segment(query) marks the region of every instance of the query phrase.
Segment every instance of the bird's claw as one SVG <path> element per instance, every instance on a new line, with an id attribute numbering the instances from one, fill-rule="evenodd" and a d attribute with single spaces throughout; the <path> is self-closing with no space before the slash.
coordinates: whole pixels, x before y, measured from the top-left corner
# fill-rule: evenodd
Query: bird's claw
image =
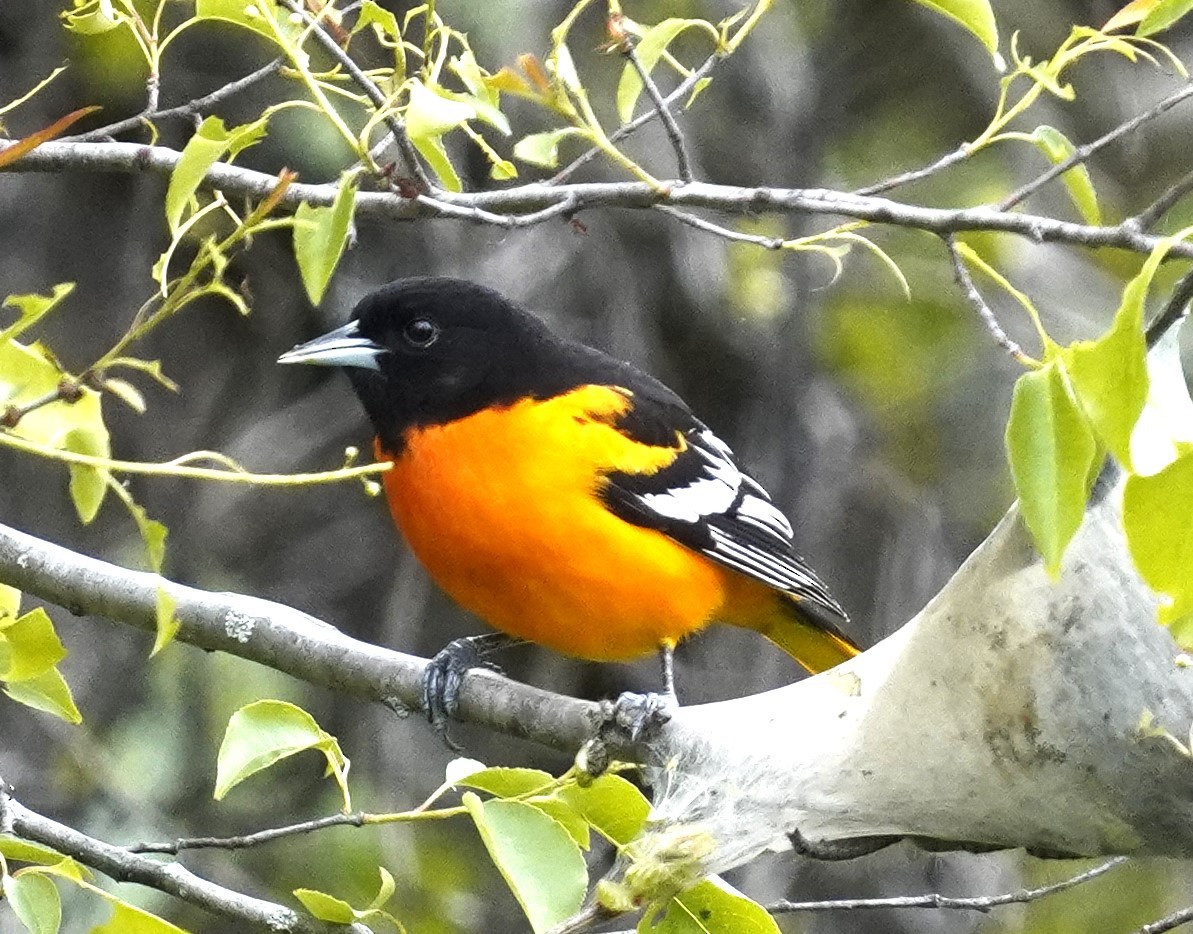
<path id="1" fill-rule="evenodd" d="M 668 694 L 623 692 L 615 702 L 605 701 L 600 702 L 600 716 L 594 736 L 585 743 L 576 756 L 576 767 L 582 775 L 589 779 L 596 778 L 607 769 L 612 757 L 609 750 L 633 746 L 651 740 L 672 717 L 672 713 L 678 705 L 674 697 Z"/>
<path id="2" fill-rule="evenodd" d="M 471 669 L 481 668 L 500 673 L 501 669 L 487 657 L 496 649 L 511 643 L 510 639 L 500 633 L 456 639 L 449 643 L 432 658 L 425 669 L 423 680 L 423 708 L 428 720 L 436 732 L 453 752 L 463 752 L 462 748 L 448 736 L 448 723 L 458 713 L 460 692 L 465 676 Z"/>

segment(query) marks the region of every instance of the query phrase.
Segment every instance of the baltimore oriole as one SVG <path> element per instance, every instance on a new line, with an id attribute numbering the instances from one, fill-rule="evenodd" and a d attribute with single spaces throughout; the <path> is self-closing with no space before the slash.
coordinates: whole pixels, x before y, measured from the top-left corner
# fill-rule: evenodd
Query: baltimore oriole
<path id="1" fill-rule="evenodd" d="M 394 521 L 432 577 L 458 603 L 504 633 L 590 660 L 631 659 L 661 648 L 670 692 L 670 649 L 683 638 L 717 620 L 761 632 L 813 673 L 831 667 L 859 652 L 841 628 L 848 616 L 821 581 L 793 550 L 791 525 L 759 484 L 739 468 L 729 447 L 695 417 L 676 394 L 647 374 L 588 346 L 555 336 L 540 320 L 490 289 L 450 278 L 411 278 L 393 282 L 359 301 L 348 324 L 291 350 L 278 361 L 344 367 L 374 429 L 376 455 L 395 464 L 382 478 Z"/>

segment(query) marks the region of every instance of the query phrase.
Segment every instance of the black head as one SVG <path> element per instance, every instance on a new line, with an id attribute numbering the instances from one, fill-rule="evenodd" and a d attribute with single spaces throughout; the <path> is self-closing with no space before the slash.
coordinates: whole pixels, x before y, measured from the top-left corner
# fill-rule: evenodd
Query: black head
<path id="1" fill-rule="evenodd" d="M 446 423 L 494 405 L 508 405 L 524 397 L 548 398 L 590 381 L 611 366 L 624 366 L 587 347 L 555 337 L 540 320 L 492 290 L 467 281 L 448 278 L 424 277 L 396 280 L 359 301 L 348 324 L 283 355 L 278 362 L 343 366 L 385 449 L 400 452 L 403 433 L 412 426 Z"/>

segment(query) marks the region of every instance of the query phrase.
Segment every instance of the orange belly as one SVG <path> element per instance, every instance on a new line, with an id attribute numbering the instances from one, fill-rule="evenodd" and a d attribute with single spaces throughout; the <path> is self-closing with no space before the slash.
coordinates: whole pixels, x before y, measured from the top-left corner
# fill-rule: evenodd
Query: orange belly
<path id="1" fill-rule="evenodd" d="M 714 620 L 730 601 L 745 595 L 750 603 L 774 594 L 682 546 L 661 533 L 630 524 L 608 511 L 596 496 L 603 471 L 654 472 L 672 461 L 685 444 L 678 434 L 673 448 L 636 445 L 608 423 L 609 417 L 625 411 L 630 404 L 625 392 L 589 385 L 544 402 L 522 401 L 502 410 L 488 410 L 442 425 L 412 429 L 384 484 L 393 516 L 414 552 L 438 584 L 461 605 L 500 630 L 571 655 L 596 660 L 625 659 L 645 655 L 665 641 L 676 641 Z"/>

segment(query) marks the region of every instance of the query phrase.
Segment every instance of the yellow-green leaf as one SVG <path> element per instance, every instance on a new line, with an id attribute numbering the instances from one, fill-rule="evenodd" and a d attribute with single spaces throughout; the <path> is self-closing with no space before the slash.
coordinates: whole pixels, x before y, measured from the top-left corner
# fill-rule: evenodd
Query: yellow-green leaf
<path id="1" fill-rule="evenodd" d="M 51 714 L 73 724 L 82 723 L 82 717 L 75 704 L 70 690 L 65 680 L 57 669 L 53 668 L 39 676 L 31 679 L 6 684 L 3 689 L 5 694 L 13 700 L 35 709 Z"/>
<path id="2" fill-rule="evenodd" d="M 58 890 L 54 883 L 42 873 L 34 871 L 25 871 L 3 878 L 3 895 L 22 925 L 32 934 L 58 934 L 61 922 L 61 905 Z"/>
<path id="3" fill-rule="evenodd" d="M 1061 179 L 1083 220 L 1089 225 L 1101 225 L 1102 221 L 1096 193 L 1088 167 L 1084 164 L 1077 164 L 1063 173 Z M 1054 165 L 1059 164 L 1073 155 L 1076 147 L 1058 130 L 1048 125 L 1041 125 L 1036 128 L 1031 135 L 1037 146 Z"/>
<path id="4" fill-rule="evenodd" d="M 715 934 L 781 934 L 775 921 L 764 908 L 715 876 L 668 900 L 661 913 L 647 912 L 637 927 L 638 934 Z"/>
<path id="5" fill-rule="evenodd" d="M 338 924 L 352 924 L 356 919 L 356 912 L 349 903 L 340 899 L 317 890 L 302 888 L 293 891 L 294 896 L 300 901 L 309 913 L 318 919 Z"/>
<path id="6" fill-rule="evenodd" d="M 543 790 L 550 787 L 555 780 L 547 771 L 530 768 L 499 767 L 491 767 L 476 771 L 454 780 L 453 784 L 485 791 L 498 797 L 508 798 Z"/>
<path id="7" fill-rule="evenodd" d="M 175 615 L 176 601 L 165 588 L 159 587 L 157 593 L 155 616 L 156 633 L 154 645 L 151 651 L 151 657 L 157 654 L 173 641 L 179 628 L 179 622 Z"/>
<path id="8" fill-rule="evenodd" d="M 518 141 L 513 150 L 514 157 L 528 163 L 548 168 L 557 167 L 559 160 L 558 148 L 561 141 L 568 136 L 586 136 L 585 131 L 579 128 L 570 127 L 557 130 L 529 135 Z"/>
<path id="9" fill-rule="evenodd" d="M 401 39 L 400 31 L 397 19 L 394 13 L 381 7 L 373 0 L 363 0 L 359 15 L 351 31 L 354 34 L 367 26 L 373 26 L 379 37 L 383 36 L 396 41 Z"/>
<path id="10" fill-rule="evenodd" d="M 0 626 L 2 626 L 4 619 L 10 617 L 14 618 L 18 615 L 21 601 L 21 593 L 17 588 L 4 584 L 0 584 Z"/>
<path id="11" fill-rule="evenodd" d="M 666 49 L 681 33 L 690 28 L 696 28 L 711 32 L 715 42 L 716 30 L 706 20 L 671 18 L 650 27 L 643 32 L 635 48 L 636 55 L 644 70 L 649 75 Z M 621 123 L 627 123 L 632 119 L 635 106 L 643 90 L 642 79 L 632 63 L 627 62 L 621 74 L 616 95 L 617 112 Z"/>
<path id="12" fill-rule="evenodd" d="M 170 233 L 176 234 L 184 216 L 192 209 L 194 195 L 210 168 L 227 153 L 232 159 L 241 151 L 256 143 L 266 135 L 267 117 L 229 129 L 220 118 L 212 116 L 205 119 L 184 147 L 181 158 L 173 170 L 165 199 L 165 211 Z M 244 0 L 238 0 L 243 10 Z"/>
<path id="13" fill-rule="evenodd" d="M 1160 608 L 1160 621 L 1167 625 L 1178 623 L 1193 613 L 1193 445 L 1178 445 L 1180 454 L 1174 462 L 1160 472 L 1148 477 L 1129 476 L 1124 490 L 1123 521 L 1129 549 L 1142 577 L 1155 590 L 1169 597 L 1172 602 Z M 1187 637 L 1181 645 L 1193 650 L 1193 643 Z"/>
<path id="14" fill-rule="evenodd" d="M 463 796 L 463 803 L 472 817 L 488 852 L 521 906 L 536 933 L 546 931 L 565 920 L 577 911 L 583 901 L 587 886 L 587 873 L 581 850 L 565 829 L 555 820 L 538 809 L 518 801 L 496 800 L 484 801 L 470 791 Z"/>
<path id="15" fill-rule="evenodd" d="M 216 800 L 222 799 L 230 789 L 248 777 L 287 757 L 308 749 L 317 749 L 327 758 L 329 772 L 334 775 L 345 798 L 345 811 L 350 809 L 346 780 L 349 764 L 336 739 L 321 729 L 311 715 L 295 705 L 277 700 L 262 700 L 242 707 L 231 716 L 217 759 L 217 775 L 214 796 Z"/>
<path id="16" fill-rule="evenodd" d="M 30 294 L 10 295 L 5 298 L 2 307 L 15 307 L 19 313 L 18 320 L 0 332 L 0 342 L 17 338 L 20 334 L 37 323 L 64 299 L 73 292 L 76 283 L 70 282 L 56 284 L 49 295 Z"/>
<path id="17" fill-rule="evenodd" d="M 44 609 L 39 607 L 10 622 L 0 619 L 0 638 L 7 646 L 7 663 L 0 671 L 0 680 L 10 682 L 27 681 L 41 676 L 52 669 L 67 655 L 67 651 L 57 635 L 52 622 Z"/>
<path id="18" fill-rule="evenodd" d="M 90 934 L 188 934 L 188 932 L 157 916 L 140 908 L 136 907 L 112 894 L 87 883 L 81 883 L 82 887 L 108 901 L 113 907 L 112 913 L 107 922 L 92 929 Z"/>
<path id="19" fill-rule="evenodd" d="M 447 190 L 457 192 L 461 190 L 461 183 L 459 177 L 450 161 L 442 141 L 441 137 L 423 137 L 416 139 L 412 138 L 412 142 Z"/>
<path id="20" fill-rule="evenodd" d="M 41 865 L 53 865 L 58 864 L 67 859 L 60 853 L 48 847 L 18 838 L 10 834 L 0 833 L 0 855 L 12 862 L 20 862 Z"/>
<path id="21" fill-rule="evenodd" d="M 989 0 L 915 0 L 915 1 L 957 22 L 979 39 L 992 55 L 998 60 L 998 39 L 997 26 Z"/>
<path id="22" fill-rule="evenodd" d="M 1114 14 L 1102 28 L 1102 32 L 1109 32 L 1137 24 L 1154 8 L 1162 1 L 1160 0 L 1132 0 Z"/>
<path id="23" fill-rule="evenodd" d="M 293 230 L 294 249 L 304 287 L 312 304 L 318 306 L 347 245 L 354 211 L 357 186 L 354 172 L 346 172 L 342 177 L 333 205 L 326 207 L 315 207 L 304 202 L 297 208 Z"/>
<path id="24" fill-rule="evenodd" d="M 195 0 L 195 20 L 212 19 L 221 20 L 253 31 L 263 36 L 276 45 L 281 45 L 272 28 L 264 17 L 268 15 L 278 25 L 284 39 L 292 42 L 300 36 L 303 30 L 302 24 L 293 22 L 288 11 L 280 7 L 275 0 Z"/>
<path id="25" fill-rule="evenodd" d="M 1166 29 L 1175 24 L 1193 9 L 1193 0 L 1160 0 L 1143 18 L 1136 30 L 1138 36 L 1148 36 Z"/>
<path id="26" fill-rule="evenodd" d="M 90 523 L 96 516 L 108 490 L 108 471 L 87 465 L 71 464 L 69 468 L 70 478 L 69 491 L 79 517 L 84 524 Z M 69 451 L 97 457 L 107 457 L 110 453 L 108 433 L 103 423 L 81 424 L 69 430 L 64 437 L 62 446 Z"/>
<path id="27" fill-rule="evenodd" d="M 640 833 L 649 814 L 650 804 L 641 791 L 623 777 L 609 772 L 600 776 L 586 787 L 578 785 L 567 785 L 560 790 L 560 794 L 598 833 L 618 846 L 624 846 Z"/>
<path id="28" fill-rule="evenodd" d="M 1021 515 L 1051 575 L 1058 574 L 1064 550 L 1080 525 L 1084 514 L 1091 473 L 1098 452 L 1093 432 L 1070 391 L 1061 360 L 1054 360 L 1041 369 L 1023 375 L 1015 385 L 1006 435 L 1006 442 L 1012 475 L 1019 498 Z"/>
<path id="29" fill-rule="evenodd" d="M 413 141 L 439 137 L 477 115 L 475 107 L 469 103 L 441 95 L 420 82 L 415 82 L 411 85 L 409 103 L 405 113 L 407 131 Z"/>
<path id="30" fill-rule="evenodd" d="M 127 15 L 115 9 L 111 0 L 73 0 L 72 9 L 61 13 L 64 28 L 82 35 L 94 35 L 107 32 L 120 26 L 128 20 Z"/>

